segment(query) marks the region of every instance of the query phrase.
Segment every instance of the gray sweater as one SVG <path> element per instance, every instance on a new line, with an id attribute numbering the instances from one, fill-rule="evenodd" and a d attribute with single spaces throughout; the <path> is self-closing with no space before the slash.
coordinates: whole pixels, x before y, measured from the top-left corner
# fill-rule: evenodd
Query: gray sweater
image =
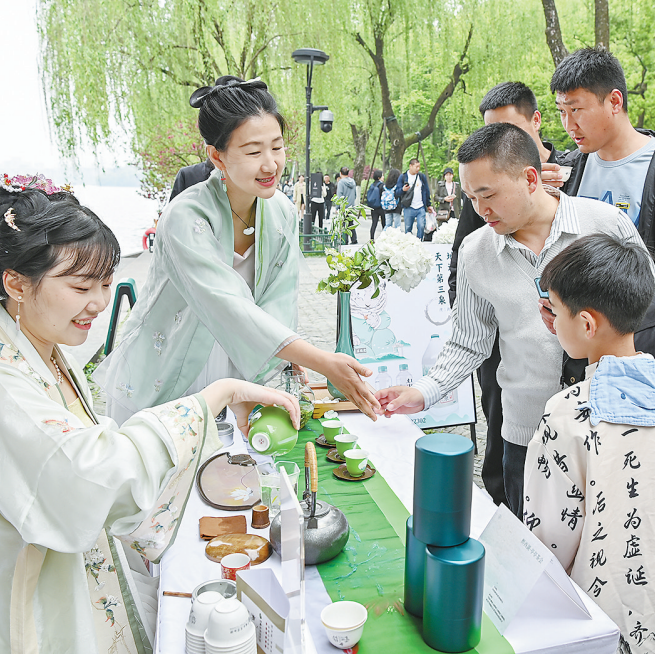
<path id="1" fill-rule="evenodd" d="M 453 333 L 430 372 L 413 385 L 423 393 L 426 408 L 455 388 L 490 355 L 497 327 L 499 333 L 501 360 L 497 375 L 502 392 L 503 421 L 502 437 L 511 443 L 527 446 L 540 422 L 547 400 L 559 391 L 563 351 L 556 337 L 547 330 L 538 311 L 538 296 L 534 280 L 558 253 L 581 236 L 601 232 L 628 238 L 637 243 L 643 243 L 631 221 L 617 207 L 585 198 L 570 198 L 561 193 L 559 207 L 546 245 L 535 266 L 523 256 L 517 248 L 511 248 L 506 237 L 497 235 L 491 228 L 484 227 L 467 236 L 460 247 L 457 279 L 458 297 L 453 309 Z"/>
<path id="2" fill-rule="evenodd" d="M 356 184 L 353 178 L 347 177 L 342 177 L 339 181 L 337 187 L 336 195 L 340 197 L 346 197 L 348 202 L 346 206 L 349 207 L 354 205 L 356 201 Z"/>

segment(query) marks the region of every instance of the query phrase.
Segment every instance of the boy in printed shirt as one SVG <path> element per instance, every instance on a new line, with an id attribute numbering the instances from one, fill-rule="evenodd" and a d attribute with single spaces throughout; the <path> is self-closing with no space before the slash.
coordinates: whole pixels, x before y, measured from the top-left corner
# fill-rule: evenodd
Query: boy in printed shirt
<path id="1" fill-rule="evenodd" d="M 651 355 L 635 352 L 633 335 L 655 295 L 655 280 L 650 259 L 645 249 L 607 235 L 593 235 L 581 238 L 561 252 L 546 267 L 538 284 L 550 294 L 558 340 L 571 357 L 589 359 L 585 380 L 555 395 L 547 404 L 542 421 L 528 447 L 525 469 L 524 523 L 548 546 L 576 583 L 619 625 L 624 652 L 655 652 L 655 523 L 651 519 L 655 495 L 655 363 Z"/>

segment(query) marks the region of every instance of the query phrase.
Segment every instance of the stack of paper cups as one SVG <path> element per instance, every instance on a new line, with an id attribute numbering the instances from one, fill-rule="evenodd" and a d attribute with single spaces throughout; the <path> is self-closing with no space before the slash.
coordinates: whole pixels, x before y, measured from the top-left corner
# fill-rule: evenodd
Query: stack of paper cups
<path id="1" fill-rule="evenodd" d="M 415 444 L 414 513 L 407 521 L 406 537 L 405 586 L 405 608 L 412 614 L 423 618 L 423 638 L 429 646 L 444 652 L 459 652 L 473 648 L 480 640 L 484 570 L 484 548 L 478 541 L 469 538 L 471 509 L 474 446 L 471 441 L 459 435 L 441 433 L 422 437 Z"/>

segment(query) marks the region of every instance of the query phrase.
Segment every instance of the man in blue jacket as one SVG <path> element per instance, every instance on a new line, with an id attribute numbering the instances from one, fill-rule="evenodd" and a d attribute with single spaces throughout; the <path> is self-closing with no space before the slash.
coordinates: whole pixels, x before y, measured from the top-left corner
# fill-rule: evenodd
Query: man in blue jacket
<path id="1" fill-rule="evenodd" d="M 395 191 L 395 196 L 400 199 L 402 205 L 406 232 L 412 232 L 415 219 L 417 224 L 417 236 L 419 240 L 423 239 L 425 224 L 426 211 L 434 213 L 430 199 L 430 192 L 426 176 L 420 172 L 420 162 L 414 157 L 410 161 L 408 171 L 399 176 Z M 403 199 L 404 195 L 411 191 L 412 194 Z"/>

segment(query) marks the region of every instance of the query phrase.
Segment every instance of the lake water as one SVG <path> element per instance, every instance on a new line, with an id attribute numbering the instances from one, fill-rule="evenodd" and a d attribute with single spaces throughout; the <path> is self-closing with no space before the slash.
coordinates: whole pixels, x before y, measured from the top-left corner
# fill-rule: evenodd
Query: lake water
<path id="1" fill-rule="evenodd" d="M 157 202 L 141 196 L 137 187 L 80 186 L 74 186 L 74 192 L 81 204 L 88 207 L 98 215 L 114 232 L 120 244 L 122 256 L 134 255 L 143 251 L 142 240 L 145 230 L 152 226 L 157 216 Z"/>

